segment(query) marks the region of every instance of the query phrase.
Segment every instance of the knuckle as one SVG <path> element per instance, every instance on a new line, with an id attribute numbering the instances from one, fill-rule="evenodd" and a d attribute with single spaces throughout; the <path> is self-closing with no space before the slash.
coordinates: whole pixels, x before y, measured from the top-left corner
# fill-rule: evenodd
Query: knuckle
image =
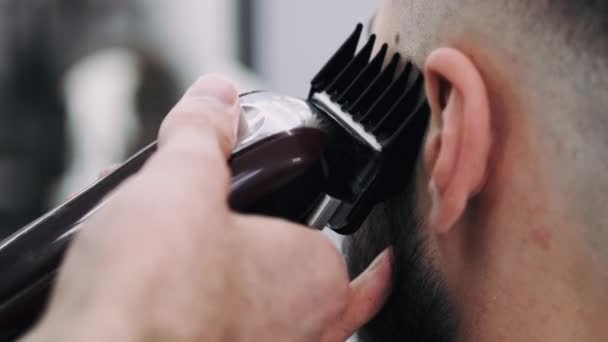
<path id="1" fill-rule="evenodd" d="M 139 217 L 142 213 L 149 212 L 154 203 L 152 198 L 148 196 L 141 196 L 141 175 L 135 175 L 119 187 L 107 200 L 107 204 L 102 207 L 101 212 L 104 213 L 111 212 L 115 217 L 119 217 L 124 220 L 128 220 L 133 217 Z"/>
<path id="2" fill-rule="evenodd" d="M 162 174 L 157 177 L 164 177 L 168 174 L 174 175 L 171 182 L 187 187 L 192 185 L 202 190 L 214 191 L 228 189 L 231 179 L 231 173 L 223 156 L 213 144 L 209 144 L 198 146 L 186 142 L 180 146 L 170 146 L 159 151 L 152 161 L 152 166 Z"/>
<path id="3" fill-rule="evenodd" d="M 177 106 L 172 110 L 164 121 L 161 127 L 161 130 L 172 132 L 173 130 L 198 128 L 207 130 L 215 124 L 212 119 L 211 113 L 205 107 L 201 106 L 194 108 L 190 105 L 186 105 L 182 104 Z"/>
<path id="4" fill-rule="evenodd" d="M 208 144 L 210 140 L 214 140 L 224 152 L 230 151 L 233 144 L 229 121 L 223 113 L 225 110 L 214 99 L 200 98 L 186 98 L 171 111 L 161 126 L 160 135 L 161 142 L 171 139 L 177 136 L 184 135 L 186 131 L 193 133 L 191 138 L 200 139 L 204 144 Z"/>

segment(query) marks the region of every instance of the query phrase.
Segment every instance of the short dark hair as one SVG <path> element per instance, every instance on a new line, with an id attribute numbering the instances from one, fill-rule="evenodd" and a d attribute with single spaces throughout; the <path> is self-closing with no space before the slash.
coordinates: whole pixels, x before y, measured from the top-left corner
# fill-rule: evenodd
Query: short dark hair
<path id="1" fill-rule="evenodd" d="M 378 315 L 359 332 L 359 337 L 363 342 L 372 341 L 417 341 L 454 342 L 458 333 L 458 314 L 449 297 L 442 275 L 434 268 L 429 255 L 426 240 L 423 235 L 423 222 L 413 214 L 416 198 L 414 191 L 406 190 L 395 198 L 377 207 L 372 213 L 364 226 L 355 236 L 347 239 L 344 245 L 351 278 L 359 275 L 380 252 L 389 246 L 393 247 L 394 258 L 392 279 L 393 283 L 392 292 L 385 305 Z"/>
<path id="2" fill-rule="evenodd" d="M 599 52 L 603 55 L 608 57 L 608 1 L 600 0 L 566 0 L 546 1 L 538 1 L 538 5 L 539 14 L 544 14 L 544 20 L 548 22 L 547 29 L 556 31 L 565 35 L 565 40 L 567 44 L 577 47 L 584 46 L 587 51 Z"/>

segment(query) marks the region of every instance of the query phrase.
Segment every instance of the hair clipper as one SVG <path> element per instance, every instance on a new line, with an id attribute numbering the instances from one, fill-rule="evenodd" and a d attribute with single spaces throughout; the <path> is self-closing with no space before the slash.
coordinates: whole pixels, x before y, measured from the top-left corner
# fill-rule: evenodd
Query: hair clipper
<path id="1" fill-rule="evenodd" d="M 311 82 L 311 90 L 308 99 L 299 99 L 269 92 L 252 92 L 241 96 L 242 114 L 238 142 L 229 161 L 233 174 L 229 204 L 235 211 L 280 217 L 318 229 L 330 228 L 341 234 L 351 234 L 361 225 L 375 205 L 403 190 L 410 179 L 428 124 L 429 110 L 424 94 L 423 74 L 412 64 L 404 62 L 398 54 L 389 57 L 387 44 L 375 48 L 375 35 L 359 48 L 363 25 L 359 26 Z M 64 254 L 74 236 L 88 219 L 103 205 L 104 197 L 127 178 L 137 172 L 157 147 L 153 143 L 126 162 L 121 167 L 69 201 L 14 234 L 0 243 L 0 331 L 11 331 L 17 336 L 33 323 L 42 310 Z"/>

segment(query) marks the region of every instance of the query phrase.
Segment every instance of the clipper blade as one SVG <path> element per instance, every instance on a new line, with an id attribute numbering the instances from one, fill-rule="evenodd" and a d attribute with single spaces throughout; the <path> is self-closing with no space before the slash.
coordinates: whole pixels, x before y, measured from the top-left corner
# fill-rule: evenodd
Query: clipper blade
<path id="1" fill-rule="evenodd" d="M 355 232 L 375 205 L 404 190 L 412 176 L 428 123 L 430 111 L 424 93 L 423 73 L 412 63 L 403 59 L 398 53 L 388 57 L 389 48 L 387 44 L 376 47 L 377 39 L 374 34 L 358 49 L 364 25 L 359 24 L 352 34 L 312 81 L 309 101 L 321 110 L 335 126 L 335 134 L 326 154 L 326 167 L 328 174 L 328 197 L 324 201 L 331 203 L 328 226 L 339 233 L 346 234 Z"/>

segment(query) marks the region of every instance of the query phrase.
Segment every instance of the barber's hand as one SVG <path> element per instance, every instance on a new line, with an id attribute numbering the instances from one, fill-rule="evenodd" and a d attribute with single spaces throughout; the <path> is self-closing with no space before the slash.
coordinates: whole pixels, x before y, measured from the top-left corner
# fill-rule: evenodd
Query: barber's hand
<path id="1" fill-rule="evenodd" d="M 232 85 L 218 76 L 209 76 L 200 79 L 166 118 L 160 132 L 158 151 L 137 175 L 133 177 L 111 196 L 109 203 L 89 222 L 69 251 L 49 308 L 41 322 L 26 339 L 30 341 L 286 341 L 341 342 L 372 318 L 384 302 L 390 287 L 390 253 L 386 252 L 359 278 L 350 283 L 341 255 L 321 233 L 280 220 L 239 215 L 229 210 L 226 199 L 230 188 L 230 175 L 226 161 L 233 147 L 240 108 L 236 91 Z"/>

